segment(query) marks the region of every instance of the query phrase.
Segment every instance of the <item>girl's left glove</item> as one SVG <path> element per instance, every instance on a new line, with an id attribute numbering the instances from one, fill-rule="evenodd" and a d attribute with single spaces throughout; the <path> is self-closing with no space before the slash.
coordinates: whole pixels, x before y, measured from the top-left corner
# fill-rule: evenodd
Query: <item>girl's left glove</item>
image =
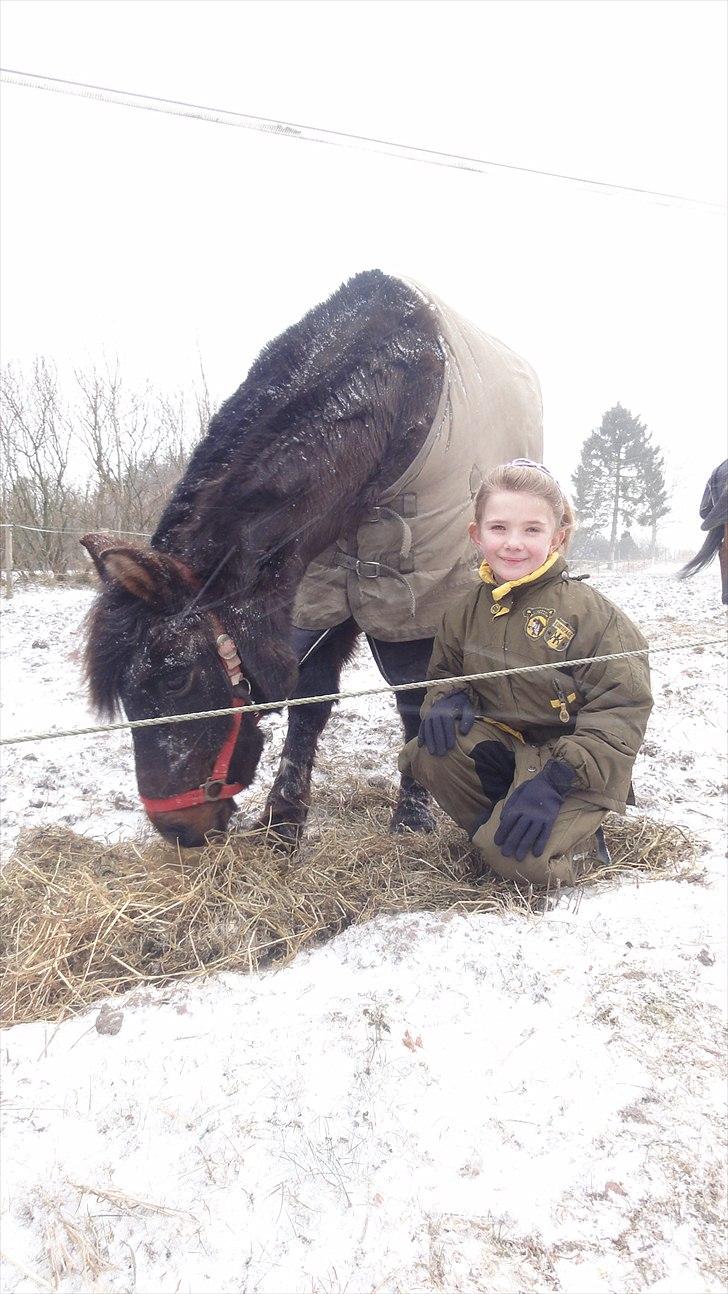
<path id="1" fill-rule="evenodd" d="M 494 841 L 505 857 L 514 857 L 520 862 L 530 853 L 539 858 L 547 843 L 559 812 L 575 778 L 575 772 L 566 761 L 549 759 L 539 774 L 518 786 L 506 801 Z"/>

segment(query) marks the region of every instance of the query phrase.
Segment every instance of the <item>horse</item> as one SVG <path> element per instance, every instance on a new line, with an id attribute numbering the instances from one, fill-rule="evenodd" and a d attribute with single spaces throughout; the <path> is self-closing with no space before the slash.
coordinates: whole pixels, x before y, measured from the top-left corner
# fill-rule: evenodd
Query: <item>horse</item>
<path id="1" fill-rule="evenodd" d="M 728 460 L 724 460 L 710 475 L 704 491 L 699 510 L 702 521 L 701 529 L 708 532 L 706 539 L 699 551 L 679 572 L 679 578 L 687 578 L 703 568 L 718 554 L 722 589 L 722 603 L 728 606 Z"/>
<path id="2" fill-rule="evenodd" d="M 363 631 L 380 672 L 390 685 L 424 679 L 438 622 L 450 597 L 474 578 L 466 528 L 484 469 L 512 457 L 542 458 L 542 409 L 539 382 L 528 364 L 410 280 L 371 270 L 357 274 L 263 349 L 242 384 L 212 418 L 146 547 L 106 534 L 87 534 L 81 541 L 96 566 L 101 585 L 88 619 L 84 667 L 97 712 L 110 717 L 122 707 L 130 720 L 230 708 L 235 714 L 132 729 L 138 789 L 147 816 L 163 837 L 189 848 L 228 828 L 236 795 L 252 783 L 264 744 L 252 704 L 337 693 L 340 675 Z M 306 820 L 315 752 L 333 703 L 325 701 L 290 708 L 280 765 L 259 821 L 271 845 L 295 850 Z M 428 792 L 403 774 L 389 829 L 427 831 L 435 826 Z M 417 734 L 424 688 L 395 693 L 406 741 Z"/>

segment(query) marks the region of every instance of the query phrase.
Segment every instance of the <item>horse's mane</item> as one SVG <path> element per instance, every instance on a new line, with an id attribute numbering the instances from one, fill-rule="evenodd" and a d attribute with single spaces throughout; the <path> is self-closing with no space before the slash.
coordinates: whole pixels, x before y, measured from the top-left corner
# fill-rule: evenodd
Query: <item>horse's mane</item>
<path id="1" fill-rule="evenodd" d="M 387 362 L 402 365 L 436 346 L 436 330 L 426 301 L 403 282 L 376 269 L 355 275 L 330 297 L 264 347 L 241 386 L 215 414 L 161 518 L 152 540 L 153 547 L 170 548 L 201 528 L 201 514 L 216 511 L 223 516 L 233 494 L 238 511 L 250 497 L 269 484 L 282 454 L 311 435 L 312 448 L 322 426 L 333 426 L 343 418 L 370 417 L 372 402 L 371 375 Z"/>
<path id="2" fill-rule="evenodd" d="M 100 716 L 111 719 L 119 713 L 121 678 L 131 650 L 135 649 L 142 638 L 147 612 L 145 605 L 138 599 L 130 597 L 122 588 L 107 584 L 95 599 L 86 618 L 85 675 L 94 708 Z"/>

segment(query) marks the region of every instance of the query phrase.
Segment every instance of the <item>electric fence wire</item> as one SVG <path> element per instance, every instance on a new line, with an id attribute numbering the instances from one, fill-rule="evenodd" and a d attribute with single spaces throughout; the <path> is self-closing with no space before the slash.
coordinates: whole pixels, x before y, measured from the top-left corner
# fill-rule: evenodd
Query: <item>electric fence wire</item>
<path id="1" fill-rule="evenodd" d="M 542 664 L 418 681 L 395 685 L 388 684 L 359 690 L 244 705 L 243 715 L 259 712 L 266 712 L 306 705 L 325 703 L 424 688 L 436 685 L 466 682 L 503 677 L 554 669 L 553 661 Z M 0 747 L 57 738 L 100 734 L 114 731 L 183 723 L 240 714 L 240 707 L 227 707 L 218 709 L 192 712 L 180 715 L 172 715 L 80 728 L 38 732 L 0 739 Z M 728 648 L 728 640 L 723 638 L 645 648 L 559 662 L 562 669 L 637 656 L 680 651 L 718 645 Z"/>

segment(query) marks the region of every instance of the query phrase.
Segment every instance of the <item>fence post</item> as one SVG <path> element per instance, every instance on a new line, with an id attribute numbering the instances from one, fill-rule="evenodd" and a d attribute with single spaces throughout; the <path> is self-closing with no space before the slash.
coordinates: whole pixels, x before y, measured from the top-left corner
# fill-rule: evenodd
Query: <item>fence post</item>
<path id="1" fill-rule="evenodd" d="M 9 524 L 4 527 L 4 541 L 3 564 L 5 573 L 6 597 L 10 599 L 13 595 L 13 549 L 12 528 Z"/>

